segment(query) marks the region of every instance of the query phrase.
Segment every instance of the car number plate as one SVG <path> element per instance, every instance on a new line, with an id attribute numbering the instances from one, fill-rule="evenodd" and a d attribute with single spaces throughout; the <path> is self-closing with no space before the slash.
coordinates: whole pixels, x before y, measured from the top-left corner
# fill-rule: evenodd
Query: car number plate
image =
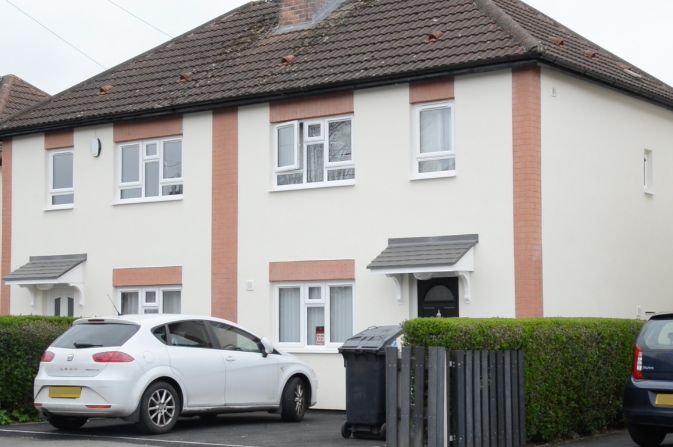
<path id="1" fill-rule="evenodd" d="M 60 398 L 75 399 L 80 398 L 81 392 L 81 387 L 49 387 L 49 390 L 48 394 L 50 398 Z"/>
<path id="2" fill-rule="evenodd" d="M 655 405 L 658 406 L 662 406 L 673 407 L 673 394 L 657 394 L 656 396 Z"/>

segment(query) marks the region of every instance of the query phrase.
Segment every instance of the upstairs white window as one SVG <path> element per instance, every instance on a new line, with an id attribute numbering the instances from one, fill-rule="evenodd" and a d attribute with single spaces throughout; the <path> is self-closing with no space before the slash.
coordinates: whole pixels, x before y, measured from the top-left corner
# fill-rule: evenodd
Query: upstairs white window
<path id="1" fill-rule="evenodd" d="M 48 192 L 49 198 L 49 207 L 54 209 L 61 208 L 71 208 L 74 203 L 73 170 L 73 159 L 74 155 L 73 150 L 60 150 L 56 151 L 49 151 L 49 180 L 48 178 L 49 186 Z"/>
<path id="2" fill-rule="evenodd" d="M 455 156 L 453 144 L 453 102 L 448 102 L 424 104 L 414 106 L 412 111 L 413 131 L 413 165 L 412 172 L 414 178 L 427 178 L 451 176 L 455 174 Z"/>
<path id="3" fill-rule="evenodd" d="M 325 119 L 287 122 L 273 126 L 274 163 L 273 182 L 275 189 L 293 189 L 319 186 L 345 184 L 353 184 L 355 177 L 352 136 L 352 117 L 334 117 Z"/>
<path id="4" fill-rule="evenodd" d="M 306 283 L 276 285 L 275 290 L 275 296 L 277 312 L 277 339 L 280 345 L 288 348 L 309 349 L 323 349 L 327 347 L 337 348 L 348 338 L 353 335 L 353 283 L 321 283 L 312 282 Z"/>
<path id="5" fill-rule="evenodd" d="M 125 289 L 119 290 L 121 308 L 120 310 L 122 314 L 179 314 L 181 311 L 181 289 L 178 287 L 147 287 L 149 288 Z"/>
<path id="6" fill-rule="evenodd" d="M 129 200 L 151 200 L 169 196 L 183 195 L 182 160 L 182 139 L 165 139 L 121 144 L 119 152 L 119 194 L 118 198 L 122 201 Z"/>

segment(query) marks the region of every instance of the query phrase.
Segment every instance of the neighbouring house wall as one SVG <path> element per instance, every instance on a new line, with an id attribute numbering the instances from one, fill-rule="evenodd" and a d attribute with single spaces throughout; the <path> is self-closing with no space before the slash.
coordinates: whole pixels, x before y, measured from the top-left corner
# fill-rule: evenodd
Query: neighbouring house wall
<path id="1" fill-rule="evenodd" d="M 672 309 L 673 276 L 670 271 L 673 264 L 673 175 L 673 112 L 594 83 L 587 82 L 546 67 L 542 72 L 542 209 L 544 308 L 544 316 L 590 316 L 636 318 L 639 306 L 643 318 L 646 311 L 663 311 Z M 654 172 L 653 195 L 645 194 L 643 186 L 643 149 L 653 150 Z"/>
<path id="2" fill-rule="evenodd" d="M 150 203 L 115 204 L 117 194 L 116 159 L 119 155 L 113 141 L 113 125 L 75 129 L 74 137 L 74 181 L 75 199 L 73 209 L 47 211 L 47 157 L 43 135 L 18 137 L 13 140 L 12 187 L 13 196 L 11 270 L 28 262 L 29 256 L 85 253 L 89 256 L 85 264 L 85 307 L 75 307 L 75 314 L 88 316 L 115 314 L 107 296 L 117 300 L 113 287 L 113 269 L 141 267 L 182 267 L 182 313 L 209 315 L 211 310 L 211 179 L 212 113 L 184 114 L 183 121 L 183 165 L 184 195 L 182 200 Z M 42 313 L 40 299 L 32 308 L 29 290 L 12 285 L 11 314 Z M 103 144 L 100 157 L 94 159 L 89 152 L 89 141 L 96 136 Z"/>
<path id="3" fill-rule="evenodd" d="M 354 97 L 353 141 L 356 176 L 355 185 L 307 190 L 272 191 L 272 141 L 268 104 L 239 108 L 239 192 L 238 317 L 241 324 L 261 334 L 272 336 L 276 327 L 269 271 L 269 262 L 320 260 L 355 260 L 354 315 L 354 331 L 358 332 L 372 325 L 395 324 L 416 315 L 415 280 L 406 280 L 401 305 L 395 301 L 395 286 L 391 279 L 366 269 L 367 264 L 387 246 L 387 238 L 479 233 L 479 242 L 476 247 L 471 302 L 460 301 L 460 315 L 468 317 L 514 317 L 513 215 L 512 210 L 512 73 L 508 70 L 455 78 L 455 121 L 456 177 L 411 181 L 411 113 L 408 84 L 356 91 Z M 297 354 L 316 369 L 321 383 L 318 406 L 322 408 L 344 408 L 344 368 L 341 356 L 332 351 L 328 353 Z"/>

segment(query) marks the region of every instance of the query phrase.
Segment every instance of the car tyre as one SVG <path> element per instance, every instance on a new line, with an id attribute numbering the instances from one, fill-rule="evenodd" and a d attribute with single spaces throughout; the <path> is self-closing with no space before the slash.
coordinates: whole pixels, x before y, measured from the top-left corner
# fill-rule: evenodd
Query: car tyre
<path id="1" fill-rule="evenodd" d="M 155 434 L 161 434 L 170 431 L 175 425 L 179 416 L 180 410 L 180 399 L 176 389 L 169 383 L 161 381 L 152 384 L 146 389 L 140 401 L 139 418 L 136 424 L 137 428 L 144 433 Z"/>
<path id="2" fill-rule="evenodd" d="M 629 424 L 628 429 L 630 436 L 635 443 L 642 447 L 657 447 L 662 443 L 666 436 L 666 431 L 658 427 L 634 424 Z"/>
<path id="3" fill-rule="evenodd" d="M 302 420 L 306 411 L 308 405 L 307 398 L 307 388 L 305 382 L 301 379 L 297 377 L 293 377 L 286 385 L 283 391 L 281 401 L 281 417 L 283 421 L 290 422 L 297 422 Z"/>
<path id="4" fill-rule="evenodd" d="M 50 425 L 60 430 L 76 430 L 80 428 L 87 422 L 88 418 L 83 417 L 60 416 L 52 415 L 46 418 Z"/>

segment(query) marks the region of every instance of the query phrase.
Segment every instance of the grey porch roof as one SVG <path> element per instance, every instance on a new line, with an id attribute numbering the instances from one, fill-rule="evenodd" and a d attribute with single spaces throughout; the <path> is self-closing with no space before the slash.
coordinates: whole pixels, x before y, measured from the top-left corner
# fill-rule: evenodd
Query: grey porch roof
<path id="1" fill-rule="evenodd" d="M 58 94 L 0 124 L 0 137 L 127 119 L 171 114 L 265 101 L 287 97 L 395 83 L 411 79 L 436 77 L 515 64 L 542 62 L 612 86 L 673 109 L 673 88 L 633 66 L 519 0 L 346 0 L 325 19 L 312 28 L 277 34 L 280 0 L 258 0 L 249 3 L 172 40 Z"/>
<path id="2" fill-rule="evenodd" d="M 29 262 L 15 270 L 3 278 L 6 281 L 23 281 L 52 280 L 57 279 L 77 266 L 87 260 L 87 254 L 71 254 L 69 255 L 41 256 L 30 256 Z"/>
<path id="3" fill-rule="evenodd" d="M 388 246 L 366 267 L 373 270 L 449 266 L 456 264 L 478 241 L 478 234 L 459 235 L 428 237 L 402 238 L 393 238 L 388 240 Z"/>

